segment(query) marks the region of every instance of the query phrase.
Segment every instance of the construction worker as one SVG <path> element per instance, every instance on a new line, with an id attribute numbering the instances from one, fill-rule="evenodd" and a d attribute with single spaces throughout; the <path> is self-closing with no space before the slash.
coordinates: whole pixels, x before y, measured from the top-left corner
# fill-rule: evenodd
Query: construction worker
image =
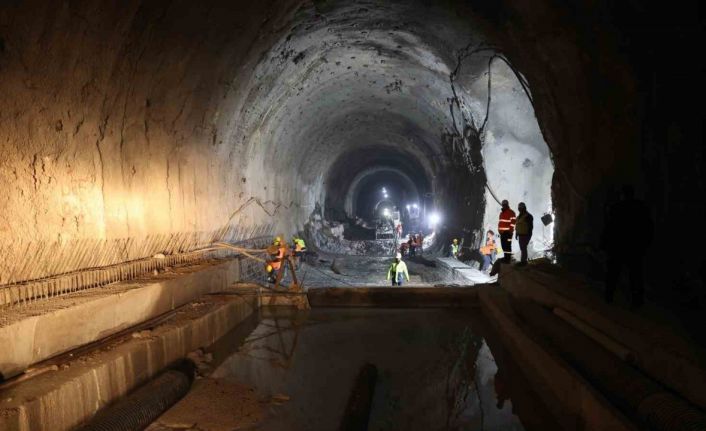
<path id="1" fill-rule="evenodd" d="M 416 251 L 414 235 L 413 234 L 409 234 L 408 240 L 407 242 L 410 256 L 414 256 L 416 255 Z"/>
<path id="2" fill-rule="evenodd" d="M 388 271 L 387 276 L 387 280 L 392 279 L 392 286 L 402 286 L 403 282 L 403 276 L 409 282 L 410 278 L 406 264 L 402 259 L 401 253 L 397 253 L 395 259 L 392 263 Z"/>
<path id="3" fill-rule="evenodd" d="M 525 203 L 520 202 L 518 206 L 519 214 L 516 221 L 516 238 L 518 239 L 521 252 L 521 260 L 518 266 L 523 266 L 527 264 L 528 256 L 527 248 L 533 232 L 533 216 L 527 211 Z"/>
<path id="4" fill-rule="evenodd" d="M 504 255 L 503 260 L 506 264 L 511 262 L 512 248 L 512 240 L 516 222 L 516 213 L 511 209 L 507 200 L 502 200 L 502 209 L 499 217 L 498 230 Z"/>
<path id="5" fill-rule="evenodd" d="M 292 241 L 294 248 L 294 254 L 297 270 L 300 266 L 301 256 L 303 256 L 307 249 L 305 241 L 302 238 L 295 236 L 292 237 Z"/>
<path id="6" fill-rule="evenodd" d="M 484 272 L 489 270 L 495 259 L 497 247 L 495 240 L 495 235 L 492 230 L 488 230 L 486 238 L 485 246 L 481 247 L 480 251 L 483 257 L 483 263 L 481 269 Z"/>
<path id="7" fill-rule="evenodd" d="M 278 236 L 274 238 L 272 245 L 267 248 L 267 253 L 270 257 L 266 263 L 266 271 L 268 275 L 268 281 L 272 283 L 276 281 L 278 272 L 280 271 L 286 252 L 286 245 L 282 241 L 281 237 Z"/>
<path id="8" fill-rule="evenodd" d="M 459 250 L 459 246 L 458 239 L 454 238 L 451 245 L 451 257 L 455 259 L 458 259 Z"/>

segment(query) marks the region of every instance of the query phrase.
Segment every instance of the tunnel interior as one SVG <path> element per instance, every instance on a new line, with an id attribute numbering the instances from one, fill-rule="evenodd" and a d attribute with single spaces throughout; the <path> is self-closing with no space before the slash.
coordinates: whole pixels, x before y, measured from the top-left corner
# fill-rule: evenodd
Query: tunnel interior
<path id="1" fill-rule="evenodd" d="M 355 0 L 171 1 L 30 0 L 0 2 L 0 257 L 0 330 L 11 318 L 10 307 L 56 296 L 132 280 L 144 274 L 168 278 L 153 263 L 171 268 L 226 244 L 248 253 L 277 237 L 303 237 L 321 270 L 310 283 L 354 285 L 360 281 L 383 283 L 400 240 L 376 239 L 387 214 L 399 211 L 403 234 L 423 233 L 426 255 L 410 265 L 414 281 L 431 288 L 441 282 L 430 268 L 448 254 L 452 238 L 461 240 L 467 265 L 478 269 L 486 230 L 497 230 L 501 201 L 507 199 L 515 212 L 521 201 L 535 217 L 529 255 L 554 269 L 581 274 L 592 288 L 603 289 L 610 259 L 605 243 L 620 243 L 624 258 L 636 249 L 643 260 L 646 297 L 667 308 L 703 343 L 702 310 L 706 301 L 704 231 L 687 223 L 704 218 L 703 131 L 703 58 L 696 56 L 703 33 L 702 5 L 688 0 L 667 8 L 638 2 L 521 0 Z M 624 186 L 633 186 L 655 224 L 654 232 L 627 232 L 605 239 L 607 220 Z M 269 262 L 262 258 L 250 267 L 237 267 L 238 275 L 255 267 L 259 278 Z"/>
<path id="2" fill-rule="evenodd" d="M 313 232 L 309 240 L 323 249 L 341 243 L 329 230 L 366 212 L 362 187 L 373 179 L 364 173 L 385 169 L 410 187 L 409 176 L 426 211 L 438 213 L 441 245 L 456 236 L 477 247 L 485 230 L 496 227 L 500 199 L 508 199 L 514 209 L 523 200 L 536 219 L 549 212 L 555 221 L 536 234 L 531 247 L 539 254 L 548 250 L 584 271 L 595 271 L 605 207 L 622 183 L 634 183 L 639 195 L 654 198 L 656 220 L 665 222 L 678 213 L 701 211 L 687 184 L 701 190 L 702 182 L 689 182 L 689 174 L 701 172 L 702 150 L 689 147 L 701 141 L 699 112 L 669 98 L 689 91 L 666 91 L 667 83 L 678 86 L 689 80 L 674 80 L 669 69 L 644 68 L 653 50 L 667 43 L 636 23 L 657 19 L 652 10 L 578 3 L 566 10 L 543 3 L 532 9 L 524 3 L 489 6 L 482 2 L 277 1 L 244 6 L 214 0 L 205 8 L 183 2 L 98 6 L 94 2 L 53 5 L 40 1 L 3 3 L 0 26 L 0 81 L 3 91 L 0 136 L 5 156 L 0 173 L 3 183 L 1 245 L 7 258 L 0 273 L 0 283 L 9 284 L 151 256 L 193 250 L 219 240 L 237 240 L 254 236 Z M 687 30 L 673 34 L 687 46 L 699 15 L 685 21 L 675 12 L 668 21 Z M 698 281 L 699 273 L 685 266 L 690 285 Z M 590 23 L 595 19 L 608 30 L 596 33 Z M 695 255 L 691 267 L 699 268 L 703 260 Z M 556 28 L 556 34 L 542 33 L 541 28 Z M 658 233 L 658 243 L 670 240 Z"/>

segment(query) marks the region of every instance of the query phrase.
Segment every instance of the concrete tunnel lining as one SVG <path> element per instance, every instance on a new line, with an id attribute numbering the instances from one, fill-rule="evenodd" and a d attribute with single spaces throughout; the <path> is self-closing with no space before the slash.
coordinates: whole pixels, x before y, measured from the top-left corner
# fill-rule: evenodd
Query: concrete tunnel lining
<path id="1" fill-rule="evenodd" d="M 16 128 L 30 117 L 19 117 L 10 128 L 9 142 L 30 142 L 30 152 L 13 150 L 8 153 L 27 155 L 10 160 L 21 179 L 6 203 L 9 227 L 4 239 L 16 254 L 30 247 L 46 256 L 51 248 L 66 252 L 53 254 L 63 261 L 79 248 L 85 257 L 57 270 L 64 271 L 144 257 L 160 252 L 172 253 L 207 245 L 213 239 L 233 240 L 257 233 L 291 233 L 302 230 L 318 207 L 326 210 L 328 171 L 346 153 L 372 145 L 387 145 L 410 156 L 409 163 L 422 167 L 434 205 L 446 209 L 448 235 L 465 235 L 477 241 L 495 217 L 482 188 L 485 172 L 470 173 L 449 145 L 454 126 L 449 110 L 449 74 L 455 67 L 457 50 L 483 39 L 468 19 L 439 7 L 424 6 L 423 13 L 413 5 L 394 2 L 369 8 L 335 1 L 325 7 L 290 5 L 270 20 L 277 29 L 264 38 L 253 38 L 251 46 L 228 35 L 228 5 L 216 3 L 211 12 L 188 6 L 177 11 L 152 5 L 117 12 L 111 9 L 95 17 L 95 21 L 118 15 L 114 32 L 96 33 L 83 50 L 75 50 L 71 58 L 79 66 L 74 81 L 80 90 L 57 94 L 52 114 L 31 114 L 53 118 L 39 139 Z M 486 54 L 465 59 L 459 81 L 459 104 L 468 116 L 483 117 Z M 8 267 L 4 281 L 50 276 L 59 266 L 49 264 L 26 274 Z M 51 93 L 52 80 L 45 80 L 9 96 L 21 107 L 29 94 Z M 56 18 L 62 30 L 71 20 L 71 13 L 54 15 L 51 6 L 40 7 L 35 29 Z M 7 86 L 23 79 L 21 61 L 6 55 L 4 67 Z M 42 63 L 49 71 L 61 72 L 64 65 L 36 56 L 24 58 L 31 70 Z M 121 48 L 104 54 L 94 68 L 88 60 L 106 39 Z M 44 32 L 48 44 L 67 51 L 81 35 L 75 30 L 64 43 Z M 511 122 L 495 127 L 497 113 L 503 110 L 492 103 L 491 131 L 498 142 Z M 188 13 L 210 24 L 191 28 L 184 25 Z M 504 91 L 514 95 L 517 86 L 505 85 L 496 88 L 496 101 Z M 16 217 L 14 210 L 23 206 L 35 215 L 29 218 Z M 482 170 L 494 172 L 495 164 L 486 162 Z M 252 199 L 261 204 L 237 210 Z M 271 13 L 251 5 L 252 14 Z M 15 241 L 24 232 L 32 232 L 31 238 Z M 24 40 L 16 39 L 7 46 L 18 47 Z M 535 122 L 532 109 L 522 112 Z M 549 189 L 536 191 L 541 195 L 548 199 Z M 542 167 L 551 177 L 551 162 Z M 76 115 L 76 105 L 85 107 L 81 115 Z M 86 94 L 83 101 L 72 94 Z M 508 105 L 517 102 L 508 95 Z"/>

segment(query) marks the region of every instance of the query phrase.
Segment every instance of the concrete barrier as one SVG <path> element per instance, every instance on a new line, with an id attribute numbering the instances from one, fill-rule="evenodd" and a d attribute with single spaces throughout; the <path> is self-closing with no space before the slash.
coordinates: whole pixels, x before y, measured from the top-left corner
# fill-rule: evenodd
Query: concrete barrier
<path id="1" fill-rule="evenodd" d="M 552 413 L 562 429 L 581 431 L 603 430 L 618 431 L 634 431 L 635 428 L 627 418 L 611 404 L 580 375 L 561 359 L 534 340 L 529 334 L 525 332 L 512 311 L 507 292 L 498 288 L 488 287 L 480 287 L 479 297 L 483 310 L 498 333 L 506 348 L 522 368 L 526 378 L 536 390 L 537 394 Z"/>
<path id="2" fill-rule="evenodd" d="M 491 277 L 480 271 L 454 258 L 437 258 L 436 261 L 438 262 L 437 267 L 450 279 L 461 284 L 468 285 L 483 284 L 492 282 L 496 280 L 496 277 Z"/>
<path id="3" fill-rule="evenodd" d="M 504 265 L 501 275 L 501 285 L 517 298 L 526 298 L 548 307 L 562 309 L 624 346 L 631 352 L 634 365 L 651 377 L 670 388 L 701 408 L 706 410 L 706 352 L 679 334 L 677 328 L 671 327 L 666 320 L 656 324 L 654 316 L 647 318 L 612 305 L 606 305 L 599 294 L 581 280 L 558 269 L 543 270 L 529 267 L 518 269 Z"/>
<path id="4" fill-rule="evenodd" d="M 33 364 L 92 342 L 170 311 L 207 293 L 221 291 L 240 278 L 241 266 L 246 263 L 238 259 L 181 268 L 174 272 L 161 275 L 155 278 L 118 283 L 104 287 L 48 300 L 42 306 L 58 304 L 55 308 L 43 308 L 41 314 L 33 315 L 33 310 L 8 310 L 8 313 L 20 313 L 9 323 L 0 328 L 0 375 L 6 379 L 21 373 Z"/>
<path id="5" fill-rule="evenodd" d="M 174 318 L 151 330 L 148 335 L 123 342 L 115 346 L 77 358 L 58 371 L 46 373 L 3 391 L 0 401 L 0 429 L 4 431 L 63 431 L 72 429 L 95 414 L 99 409 L 123 396 L 190 352 L 210 345 L 223 336 L 257 309 L 257 297 L 253 295 L 204 297 L 184 311 L 179 310 Z"/>

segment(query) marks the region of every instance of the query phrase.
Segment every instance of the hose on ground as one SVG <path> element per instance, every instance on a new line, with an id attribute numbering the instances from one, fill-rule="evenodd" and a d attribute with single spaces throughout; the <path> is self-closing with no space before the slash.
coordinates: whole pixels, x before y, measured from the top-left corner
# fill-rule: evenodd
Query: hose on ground
<path id="1" fill-rule="evenodd" d="M 189 391 L 191 380 L 185 372 L 174 370 L 170 370 L 161 374 L 126 397 L 98 413 L 90 422 L 79 429 L 79 431 L 138 431 L 144 429 L 165 411 L 173 405 Z"/>

